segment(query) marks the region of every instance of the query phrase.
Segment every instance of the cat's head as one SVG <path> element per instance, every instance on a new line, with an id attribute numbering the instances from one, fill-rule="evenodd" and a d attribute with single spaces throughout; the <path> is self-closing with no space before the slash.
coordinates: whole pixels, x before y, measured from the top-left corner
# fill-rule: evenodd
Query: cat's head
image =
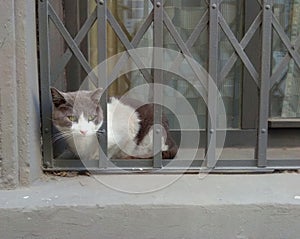
<path id="1" fill-rule="evenodd" d="M 76 135 L 87 136 L 94 135 L 98 131 L 101 126 L 103 122 L 103 113 L 99 103 L 102 91 L 103 90 L 99 88 L 93 91 L 84 91 L 82 90 L 74 92 L 62 92 L 52 87 L 51 92 L 53 105 L 52 118 L 53 122 L 57 129 L 64 132 L 68 132 Z"/>

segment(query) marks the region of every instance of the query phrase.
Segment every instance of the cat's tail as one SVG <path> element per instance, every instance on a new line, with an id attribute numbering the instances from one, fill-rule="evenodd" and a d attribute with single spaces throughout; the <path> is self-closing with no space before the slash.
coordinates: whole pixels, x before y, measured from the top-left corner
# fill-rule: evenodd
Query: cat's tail
<path id="1" fill-rule="evenodd" d="M 178 151 L 178 147 L 174 140 L 173 139 L 170 135 L 169 133 L 168 133 L 166 141 L 166 145 L 168 145 L 168 150 L 164 151 L 162 151 L 162 158 L 165 159 L 173 159 L 176 155 Z"/>

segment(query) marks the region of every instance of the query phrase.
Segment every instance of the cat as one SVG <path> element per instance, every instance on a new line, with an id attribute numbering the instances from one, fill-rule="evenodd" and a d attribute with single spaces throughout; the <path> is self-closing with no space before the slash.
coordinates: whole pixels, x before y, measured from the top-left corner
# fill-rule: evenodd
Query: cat
<path id="1" fill-rule="evenodd" d="M 87 91 L 81 90 L 73 92 L 62 92 L 52 86 L 51 91 L 53 107 L 52 114 L 52 119 L 54 127 L 60 132 L 54 138 L 59 139 L 63 138 L 66 140 L 69 150 L 81 158 L 92 159 L 99 159 L 99 145 L 97 135 L 99 133 L 104 121 L 102 109 L 99 102 L 103 90 L 101 88 L 91 91 Z M 107 105 L 107 153 L 109 158 L 149 158 L 153 157 L 153 138 L 154 104 L 142 104 L 137 100 L 126 98 L 119 99 L 111 97 Z M 162 119 L 163 132 L 161 140 L 162 159 L 173 159 L 176 155 L 178 148 L 171 136 L 169 130 L 168 121 L 163 114 Z"/>

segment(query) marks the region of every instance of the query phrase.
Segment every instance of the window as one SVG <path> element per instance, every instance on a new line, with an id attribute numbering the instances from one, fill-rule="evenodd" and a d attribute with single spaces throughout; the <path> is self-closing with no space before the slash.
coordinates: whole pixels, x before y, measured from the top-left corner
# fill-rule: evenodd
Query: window
<path id="1" fill-rule="evenodd" d="M 183 53 L 192 58 L 210 74 L 220 93 L 220 97 L 216 97 L 210 90 L 201 95 L 187 79 L 168 71 L 161 72 L 156 69 L 146 69 L 134 70 L 118 77 L 109 88 L 107 92 L 107 96 L 121 96 L 133 88 L 148 82 L 160 82 L 172 89 L 163 92 L 163 101 L 175 107 L 174 113 L 169 109 L 164 110 L 169 120 L 172 134 L 184 149 L 188 149 L 192 140 L 183 140 L 183 136 L 193 140 L 200 133 L 200 141 L 196 148 L 197 154 L 190 168 L 212 167 L 216 170 L 255 170 L 300 167 L 299 100 L 300 93 L 299 80 L 299 48 L 298 15 L 299 4 L 297 0 L 284 1 L 276 0 L 273 4 L 269 1 L 235 0 L 187 0 L 143 1 L 145 0 L 91 1 L 76 3 L 66 0 L 57 5 L 49 1 L 40 1 L 39 6 L 41 85 L 43 128 L 44 167 L 49 170 L 60 168 L 82 169 L 82 163 L 67 154 L 57 157 L 63 153 L 65 147 L 62 143 L 51 145 L 51 119 L 49 86 L 55 86 L 63 90 L 77 90 L 93 67 L 105 59 L 132 48 L 151 47 L 161 47 Z M 151 160 L 113 160 L 114 165 L 127 168 L 165 168 L 171 161 L 158 159 Z M 179 121 L 189 122 L 192 116 L 186 110 L 176 95 L 175 91 L 181 93 L 190 104 L 198 121 L 198 129 L 191 130 L 179 128 Z M 173 58 L 169 54 L 164 61 L 180 70 L 185 63 L 193 74 L 193 68 L 188 60 Z M 89 168 L 104 169 L 99 162 L 89 161 L 83 164 Z M 117 72 L 117 65 L 121 63 L 117 60 L 114 65 L 108 65 L 110 76 Z M 218 109 L 224 104 L 225 110 L 222 115 L 214 108 L 216 104 Z M 220 119 L 226 117 L 226 126 L 220 128 Z M 134 60 L 129 63 L 141 67 L 142 61 Z M 222 135 L 226 135 L 224 146 L 220 139 Z M 139 92 L 141 98 L 145 97 L 145 91 Z M 218 156 L 219 148 L 223 148 L 223 152 Z M 132 55 L 123 54 L 132 60 Z M 180 161 L 176 167 L 181 167 Z"/>

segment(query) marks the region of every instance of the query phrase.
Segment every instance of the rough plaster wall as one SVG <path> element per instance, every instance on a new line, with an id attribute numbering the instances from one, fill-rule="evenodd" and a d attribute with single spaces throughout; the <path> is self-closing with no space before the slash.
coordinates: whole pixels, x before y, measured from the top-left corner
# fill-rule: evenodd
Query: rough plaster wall
<path id="1" fill-rule="evenodd" d="M 29 102 L 27 93 L 25 90 L 27 85 L 26 78 L 25 73 L 24 75 L 25 70 L 24 68 L 28 67 L 26 64 L 26 42 L 25 44 L 26 38 L 24 30 L 27 19 L 25 12 L 24 6 L 19 5 L 26 5 L 21 1 L 15 1 L 15 22 L 17 31 L 16 32 L 16 60 L 17 70 L 16 75 L 18 91 L 18 123 L 17 127 L 18 135 L 18 142 L 19 162 L 20 172 L 19 179 L 23 181 L 25 177 L 29 175 L 29 166 L 28 159 L 23 157 L 28 155 L 26 147 L 26 142 L 29 138 L 26 138 L 27 125 L 29 124 L 28 105 Z"/>
<path id="2" fill-rule="evenodd" d="M 35 1 L 15 1 L 16 38 L 16 59 L 17 71 L 18 101 L 18 139 L 19 161 L 20 172 L 19 179 L 21 185 L 28 185 L 33 180 L 39 176 L 41 158 L 39 145 L 40 139 L 39 103 L 38 90 L 37 58 L 36 39 Z"/>
<path id="3" fill-rule="evenodd" d="M 2 158 L 2 176 L 0 179 L 0 188 L 14 188 L 20 184 L 25 185 L 39 176 L 41 156 L 40 149 L 40 134 L 38 84 L 37 66 L 36 45 L 36 38 L 35 5 L 35 1 L 20 1 L 8 0 L 1 2 L 0 15 L 0 80 L 1 88 L 0 113 L 1 125 L 0 123 Z"/>
<path id="4" fill-rule="evenodd" d="M 95 207 L 75 207 L 47 208 L 31 210 L 1 210 L 0 219 L 1 223 L 0 226 L 1 238 L 22 238 L 27 239 L 32 238 L 47 239 L 53 238 L 75 239 L 79 238 L 92 239 L 98 238 L 113 239 L 121 239 L 125 238 L 136 239 L 170 239 L 195 239 L 203 238 L 218 239 L 257 239 L 261 238 L 268 239 L 290 239 L 299 238 L 300 230 L 299 226 L 300 214 L 300 208 L 295 206 L 271 205 L 252 205 L 202 206 L 186 206 L 182 205 L 172 206 L 125 206 Z"/>
<path id="5" fill-rule="evenodd" d="M 1 182 L 2 174 L 2 133 L 1 133 L 2 131 L 0 130 L 0 180 Z M 0 107 L 1 105 L 1 87 L 0 89 Z M 0 115 L 0 128 L 1 130 L 1 113 Z"/>
<path id="6" fill-rule="evenodd" d="M 18 158 L 17 139 L 17 132 L 15 129 L 17 125 L 17 94 L 16 90 L 17 86 L 16 79 L 16 64 L 15 35 L 15 25 L 14 4 L 13 0 L 1 1 L 0 28 L 0 85 L 1 93 L 0 95 L 1 99 L 0 112 L 1 124 L 0 129 L 1 133 L 2 157 L 3 157 L 2 164 L 2 176 L 0 180 L 0 187 L 12 188 L 18 186 L 18 164 L 16 159 Z"/>

